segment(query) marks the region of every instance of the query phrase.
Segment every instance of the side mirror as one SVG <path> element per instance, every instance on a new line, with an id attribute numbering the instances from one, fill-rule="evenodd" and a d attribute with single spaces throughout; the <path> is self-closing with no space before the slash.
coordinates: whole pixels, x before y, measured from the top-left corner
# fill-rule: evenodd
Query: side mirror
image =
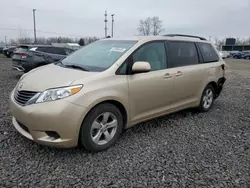
<path id="1" fill-rule="evenodd" d="M 151 65 L 147 62 L 142 61 L 138 61 L 134 63 L 132 67 L 132 72 L 135 73 L 142 73 L 149 72 L 151 69 Z"/>

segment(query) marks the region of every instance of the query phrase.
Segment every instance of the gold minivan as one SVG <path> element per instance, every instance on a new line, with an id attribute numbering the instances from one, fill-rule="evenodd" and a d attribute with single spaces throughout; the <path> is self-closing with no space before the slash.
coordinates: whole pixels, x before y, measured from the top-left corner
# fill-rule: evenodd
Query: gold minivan
<path id="1" fill-rule="evenodd" d="M 225 63 L 221 58 L 213 45 L 204 38 L 186 35 L 167 35 L 159 36 L 103 39 L 88 45 L 70 55 L 61 61 L 35 69 L 23 75 L 12 92 L 10 98 L 10 106 L 13 116 L 13 125 L 22 135 L 40 144 L 57 147 L 73 147 L 80 144 L 92 152 L 102 151 L 112 146 L 120 136 L 123 130 L 144 121 L 178 111 L 188 108 L 197 107 L 200 111 L 205 112 L 210 110 L 215 99 L 220 95 L 225 80 Z"/>

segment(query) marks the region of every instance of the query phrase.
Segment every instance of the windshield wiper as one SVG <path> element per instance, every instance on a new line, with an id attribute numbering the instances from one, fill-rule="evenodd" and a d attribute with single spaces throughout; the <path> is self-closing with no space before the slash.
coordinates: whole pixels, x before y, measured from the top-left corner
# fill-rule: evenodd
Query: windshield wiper
<path id="1" fill-rule="evenodd" d="M 65 65 L 64 63 L 64 67 L 74 68 L 75 69 L 79 69 L 85 71 L 90 71 L 85 68 L 78 65 L 73 64 Z"/>

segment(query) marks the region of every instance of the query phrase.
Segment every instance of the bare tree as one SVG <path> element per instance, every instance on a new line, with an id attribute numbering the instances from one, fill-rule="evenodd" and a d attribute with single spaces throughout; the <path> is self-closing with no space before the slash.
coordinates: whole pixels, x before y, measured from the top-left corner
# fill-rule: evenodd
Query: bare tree
<path id="1" fill-rule="evenodd" d="M 225 39 L 219 39 L 218 37 L 214 37 L 213 39 L 215 44 L 216 45 L 220 47 L 225 44 Z"/>
<path id="2" fill-rule="evenodd" d="M 152 20 L 149 16 L 148 18 L 144 20 L 140 20 L 138 30 L 140 34 L 146 36 L 151 35 L 152 31 Z"/>
<path id="3" fill-rule="evenodd" d="M 142 35 L 146 36 L 149 35 L 158 35 L 163 31 L 164 31 L 163 27 L 162 22 L 158 16 L 153 16 L 155 17 L 149 17 L 144 20 L 140 20 L 138 30 L 139 34 Z"/>
<path id="4" fill-rule="evenodd" d="M 249 43 L 249 39 L 247 38 L 241 38 L 240 42 L 242 46 L 243 45 L 248 45 Z"/>
<path id="5" fill-rule="evenodd" d="M 164 31 L 162 24 L 162 20 L 160 20 L 158 16 L 155 16 L 151 18 L 152 26 L 152 31 L 153 29 L 152 34 L 154 35 L 158 35 L 162 32 Z"/>
<path id="6" fill-rule="evenodd" d="M 32 44 L 33 43 L 33 39 L 29 37 L 22 37 L 18 39 L 17 38 L 17 42 L 20 44 Z"/>
<path id="7" fill-rule="evenodd" d="M 46 38 L 42 37 L 38 37 L 40 38 L 37 38 L 36 43 L 37 44 L 46 44 Z"/>
<path id="8" fill-rule="evenodd" d="M 60 37 L 48 37 L 50 38 L 41 37 L 37 38 L 36 44 L 46 44 L 50 45 L 52 43 L 78 43 L 79 41 L 79 39 L 77 39 L 66 37 L 62 37 L 58 36 Z M 23 36 L 16 39 L 10 39 L 10 43 L 13 44 L 33 44 L 34 41 L 33 38 L 23 35 Z M 83 37 L 82 40 L 84 45 L 91 43 L 97 40 L 99 40 L 99 38 L 95 37 Z"/>
<path id="9" fill-rule="evenodd" d="M 10 39 L 10 44 L 12 45 L 17 44 L 17 41 L 13 39 Z"/>

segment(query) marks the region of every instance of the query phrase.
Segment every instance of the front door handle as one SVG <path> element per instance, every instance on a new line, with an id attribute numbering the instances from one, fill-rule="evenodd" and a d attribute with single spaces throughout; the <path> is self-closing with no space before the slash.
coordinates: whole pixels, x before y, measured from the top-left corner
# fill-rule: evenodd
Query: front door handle
<path id="1" fill-rule="evenodd" d="M 184 74 L 180 71 L 179 71 L 174 75 L 178 76 L 182 76 Z"/>
<path id="2" fill-rule="evenodd" d="M 167 72 L 164 76 L 164 79 L 168 79 L 172 78 L 172 75 L 168 73 Z"/>

